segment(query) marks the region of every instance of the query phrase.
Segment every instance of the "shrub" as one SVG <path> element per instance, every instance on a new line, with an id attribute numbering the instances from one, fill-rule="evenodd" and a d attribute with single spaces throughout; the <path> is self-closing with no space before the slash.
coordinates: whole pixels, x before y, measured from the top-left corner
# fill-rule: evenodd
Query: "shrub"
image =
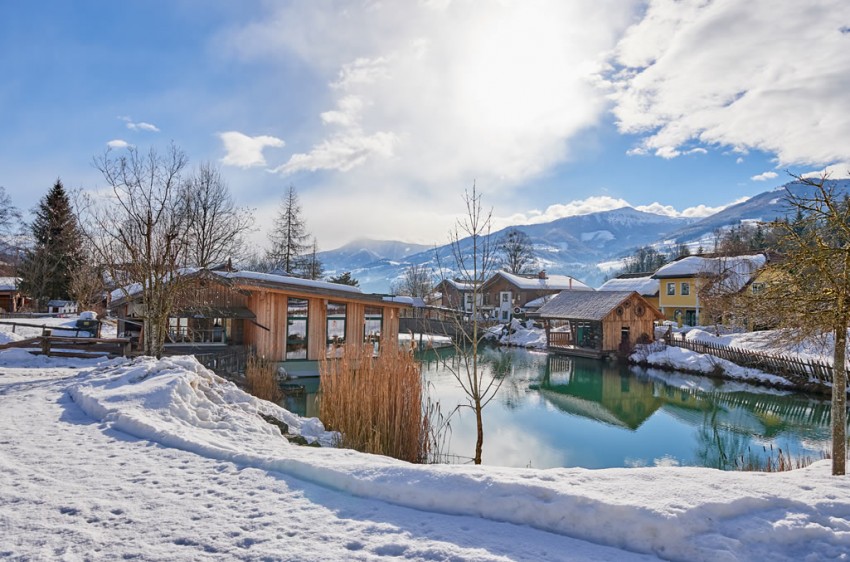
<path id="1" fill-rule="evenodd" d="M 259 398 L 273 402 L 278 402 L 284 397 L 278 381 L 276 363 L 266 358 L 252 354 L 247 358 L 245 371 L 246 375 L 247 389 L 251 394 Z"/>

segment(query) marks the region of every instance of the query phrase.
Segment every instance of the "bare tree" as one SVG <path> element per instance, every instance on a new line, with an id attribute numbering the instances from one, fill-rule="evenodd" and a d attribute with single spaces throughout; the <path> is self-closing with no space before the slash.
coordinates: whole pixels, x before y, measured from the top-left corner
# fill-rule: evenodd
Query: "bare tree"
<path id="1" fill-rule="evenodd" d="M 321 261 L 318 257 L 318 246 L 316 238 L 314 237 L 309 253 L 300 257 L 296 268 L 300 276 L 306 279 L 317 280 L 323 276 L 324 272 L 324 267 Z"/>
<path id="2" fill-rule="evenodd" d="M 466 216 L 458 221 L 450 235 L 450 244 L 456 272 L 461 281 L 471 286 L 471 309 L 468 323 L 461 317 L 457 317 L 459 340 L 455 344 L 457 364 L 446 365 L 460 385 L 467 397 L 467 404 L 460 405 L 473 409 L 476 420 L 477 434 L 475 452 L 473 460 L 475 464 L 481 464 L 484 437 L 482 411 L 497 393 L 503 379 L 487 372 L 479 362 L 479 346 L 484 339 L 483 312 L 481 308 L 483 301 L 482 283 L 492 274 L 496 266 L 496 257 L 490 234 L 492 209 L 485 213 L 482 208 L 481 197 L 473 183 L 472 191 L 464 193 Z M 446 271 L 439 263 L 441 271 Z"/>
<path id="3" fill-rule="evenodd" d="M 187 260 L 189 264 L 204 268 L 233 259 L 239 260 L 244 255 L 244 236 L 252 227 L 254 222 L 250 209 L 236 207 L 227 185 L 216 166 L 208 162 L 201 164 L 187 181 L 185 192 L 188 199 L 187 208 L 189 214 L 188 233 L 189 243 Z"/>
<path id="4" fill-rule="evenodd" d="M 424 298 L 430 295 L 433 290 L 433 275 L 430 269 L 423 265 L 418 265 L 414 264 L 407 268 L 404 272 L 401 278 L 397 279 L 391 286 L 391 292 L 396 295 L 401 295 Z"/>
<path id="5" fill-rule="evenodd" d="M 89 262 L 85 262 L 74 269 L 71 273 L 69 285 L 68 289 L 71 299 L 77 302 L 80 310 L 86 311 L 91 310 L 96 310 L 99 314 L 103 312 L 101 305 L 105 288 L 102 270 Z"/>
<path id="6" fill-rule="evenodd" d="M 780 250 L 786 257 L 775 265 L 775 282 L 769 282 L 758 297 L 761 322 L 774 322 L 789 328 L 801 338 L 811 338 L 831 334 L 834 343 L 831 415 L 832 427 L 832 475 L 844 475 L 846 460 L 846 387 L 847 331 L 850 320 L 850 201 L 846 196 L 840 197 L 824 175 L 817 179 L 796 177 L 798 183 L 808 188 L 796 192 L 786 187 L 786 199 L 798 212 L 795 221 L 779 221 L 773 225 L 780 234 Z"/>
<path id="7" fill-rule="evenodd" d="M 93 162 L 111 189 L 111 194 L 88 206 L 84 228 L 98 262 L 103 263 L 113 279 L 128 280 L 131 284 L 120 288 L 126 298 L 141 296 L 142 305 L 136 309 L 144 324 L 144 354 L 161 357 L 168 326 L 168 319 L 181 292 L 180 268 L 185 265 L 188 243 L 188 200 L 183 189 L 182 175 L 188 159 L 183 151 L 172 144 L 163 155 L 152 148 L 144 154 L 132 147 L 119 157 L 108 150 Z"/>
<path id="8" fill-rule="evenodd" d="M 281 201 L 278 215 L 275 221 L 272 231 L 269 236 L 273 247 L 266 253 L 266 259 L 270 264 L 272 269 L 278 269 L 288 274 L 295 274 L 299 262 L 299 258 L 306 252 L 308 236 L 305 223 L 301 215 L 301 209 L 297 193 L 294 187 L 290 185 L 286 194 Z"/>
<path id="9" fill-rule="evenodd" d="M 4 187 L 0 186 L 0 273 L 3 273 L 3 262 L 7 260 L 14 262 L 17 261 L 18 253 L 18 249 L 13 241 L 13 237 L 14 227 L 19 223 L 21 216 L 17 208 L 12 205 L 11 199 L 6 192 Z M 14 263 L 7 266 L 11 268 L 14 267 Z M 12 273 L 11 269 L 8 273 Z"/>
<path id="10" fill-rule="evenodd" d="M 498 251 L 501 255 L 503 269 L 513 274 L 524 274 L 529 272 L 536 263 L 532 242 L 530 237 L 524 232 L 516 228 L 510 228 L 499 241 L 498 246 Z"/>

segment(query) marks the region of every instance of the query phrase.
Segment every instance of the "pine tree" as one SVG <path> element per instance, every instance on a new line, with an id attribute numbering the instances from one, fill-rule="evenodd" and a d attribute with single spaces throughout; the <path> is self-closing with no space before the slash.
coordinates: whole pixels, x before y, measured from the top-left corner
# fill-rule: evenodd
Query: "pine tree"
<path id="1" fill-rule="evenodd" d="M 290 275 L 299 273 L 300 258 L 305 252 L 309 236 L 307 232 L 296 190 L 294 186 L 290 186 L 280 205 L 280 209 L 269 237 L 273 245 L 266 255 L 266 260 L 270 263 L 271 269 L 278 270 Z"/>
<path id="2" fill-rule="evenodd" d="M 35 221 L 29 226 L 33 239 L 33 245 L 25 254 L 19 270 L 22 279 L 21 289 L 38 303 L 39 308 L 44 308 L 50 299 L 68 299 L 70 282 L 74 270 L 82 265 L 84 258 L 82 254 L 82 236 L 79 224 L 61 180 L 57 179 L 52 189 L 42 199 L 37 207 Z"/>
<path id="3" fill-rule="evenodd" d="M 324 267 L 321 261 L 318 257 L 318 246 L 316 238 L 314 236 L 311 248 L 309 253 L 299 258 L 299 263 L 296 268 L 297 275 L 306 279 L 317 280 L 321 278 L 324 273 Z"/>
<path id="4" fill-rule="evenodd" d="M 351 272 L 344 272 L 342 274 L 328 278 L 328 281 L 332 283 L 347 285 L 357 287 L 359 286 L 359 281 L 351 276 Z"/>

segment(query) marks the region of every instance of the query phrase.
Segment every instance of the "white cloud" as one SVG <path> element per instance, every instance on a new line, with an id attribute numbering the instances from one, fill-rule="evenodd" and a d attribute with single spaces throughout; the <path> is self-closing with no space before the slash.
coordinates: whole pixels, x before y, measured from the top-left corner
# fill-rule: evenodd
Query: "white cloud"
<path id="1" fill-rule="evenodd" d="M 739 157 L 737 158 L 736 159 L 736 164 L 740 164 L 744 162 L 744 158 L 743 157 Z"/>
<path id="2" fill-rule="evenodd" d="M 571 156 L 569 141 L 581 131 L 596 124 L 604 115 L 607 102 L 595 86 L 601 63 L 631 19 L 638 0 L 508 1 L 490 4 L 485 11 L 476 2 L 461 0 L 452 2 L 368 2 L 352 4 L 314 3 L 269 4 L 273 11 L 255 23 L 233 32 L 226 42 L 235 53 L 248 58 L 296 56 L 326 80 L 326 105 L 315 117 L 313 127 L 287 139 L 297 152 L 277 172 L 286 173 L 334 170 L 345 174 L 328 174 L 319 180 L 339 191 L 367 185 L 392 185 L 399 195 L 424 192 L 437 199 L 456 193 L 476 179 L 491 193 L 511 191 Z"/>
<path id="3" fill-rule="evenodd" d="M 771 0 L 732 0 L 711 2 L 703 0 L 650 0 L 643 18 L 628 30 L 614 51 L 614 70 L 609 75 L 618 123 L 622 132 L 645 135 L 638 148 L 668 159 L 681 155 L 683 146 L 696 141 L 706 145 L 729 146 L 741 154 L 752 148 L 776 154 L 780 164 L 821 164 L 850 159 L 850 145 L 845 141 L 850 122 L 848 35 L 839 30 L 850 18 L 847 0 L 813 0 L 809 2 L 775 2 Z"/>
<path id="4" fill-rule="evenodd" d="M 847 163 L 842 163 L 829 165 L 822 169 L 808 172 L 802 174 L 802 177 L 807 178 L 820 178 L 827 174 L 830 179 L 845 179 L 850 178 L 850 162 Z"/>
<path id="5" fill-rule="evenodd" d="M 218 134 L 223 143 L 227 154 L 221 159 L 222 165 L 246 168 L 256 166 L 266 166 L 266 161 L 262 151 L 267 147 L 281 147 L 285 145 L 284 141 L 273 136 L 263 135 L 252 137 L 236 131 L 231 131 Z"/>
<path id="6" fill-rule="evenodd" d="M 117 149 L 126 148 L 130 145 L 127 142 L 121 139 L 113 139 L 106 143 L 109 148 Z"/>
<path id="7" fill-rule="evenodd" d="M 151 123 L 143 122 L 135 123 L 129 121 L 126 125 L 128 129 L 135 130 L 147 131 L 152 132 L 158 132 L 161 130 Z"/>
<path id="8" fill-rule="evenodd" d="M 775 172 L 771 171 L 766 171 L 764 173 L 752 176 L 750 180 L 757 181 L 766 181 L 766 180 L 775 178 L 779 175 Z"/>

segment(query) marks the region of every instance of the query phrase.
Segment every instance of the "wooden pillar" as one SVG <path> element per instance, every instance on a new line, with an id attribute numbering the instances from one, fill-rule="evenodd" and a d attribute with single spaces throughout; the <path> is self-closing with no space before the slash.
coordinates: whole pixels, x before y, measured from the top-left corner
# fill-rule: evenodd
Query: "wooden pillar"
<path id="1" fill-rule="evenodd" d="M 393 346 L 398 347 L 399 323 L 399 309 L 392 307 L 387 307 L 383 309 L 383 330 L 382 339 L 384 340 L 381 345 L 382 347 L 390 345 Z"/>
<path id="2" fill-rule="evenodd" d="M 346 345 L 353 348 L 358 349 L 362 346 L 364 341 L 365 307 L 364 303 L 348 303 L 346 307 L 346 332 L 345 337 Z"/>
<path id="3" fill-rule="evenodd" d="M 324 357 L 327 344 L 327 300 L 319 298 L 310 298 L 308 301 L 308 333 L 307 360 L 319 360 Z"/>

